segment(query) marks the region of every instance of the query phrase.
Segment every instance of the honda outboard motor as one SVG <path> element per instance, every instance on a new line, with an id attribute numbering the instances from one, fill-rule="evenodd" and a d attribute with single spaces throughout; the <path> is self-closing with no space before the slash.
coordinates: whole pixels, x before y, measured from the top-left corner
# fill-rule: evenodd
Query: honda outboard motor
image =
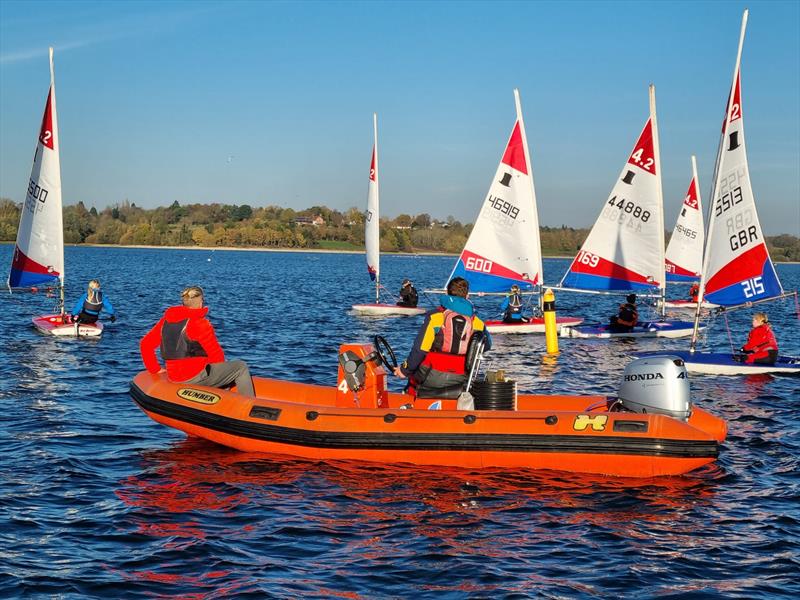
<path id="1" fill-rule="evenodd" d="M 684 420 L 688 419 L 691 414 L 690 388 L 686 369 L 683 360 L 674 356 L 664 355 L 637 359 L 626 366 L 622 383 L 618 392 L 618 396 L 624 408 L 636 413 L 662 414 Z"/>

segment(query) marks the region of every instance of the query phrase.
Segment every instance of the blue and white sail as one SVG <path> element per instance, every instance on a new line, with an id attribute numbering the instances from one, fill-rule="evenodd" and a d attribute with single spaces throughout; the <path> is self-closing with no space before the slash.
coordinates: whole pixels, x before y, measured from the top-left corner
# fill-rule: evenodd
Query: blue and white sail
<path id="1" fill-rule="evenodd" d="M 709 221 L 708 238 L 700 292 L 707 301 L 723 306 L 732 306 L 782 296 L 783 290 L 770 257 L 760 224 L 749 174 L 744 132 L 740 66 L 748 13 L 744 12 L 738 53 L 719 147 L 717 169 Z"/>
<path id="2" fill-rule="evenodd" d="M 469 237 L 448 281 L 454 277 L 462 277 L 470 281 L 470 292 L 485 293 L 507 292 L 511 284 L 517 284 L 524 291 L 541 285 L 543 276 L 539 226 L 533 175 L 518 90 L 514 90 L 517 119 L 484 203 Z"/>
<path id="3" fill-rule="evenodd" d="M 692 166 L 693 176 L 680 210 L 678 218 L 667 248 L 665 257 L 666 277 L 667 282 L 676 283 L 689 283 L 697 281 L 700 277 L 703 259 L 704 239 L 704 230 L 702 209 L 696 165 L 696 158 L 692 156 Z"/>
<path id="4" fill-rule="evenodd" d="M 64 272 L 64 258 L 60 161 L 53 60 L 53 49 L 50 47 L 50 85 L 33 161 L 33 165 L 20 220 L 8 283 L 9 288 L 26 288 L 38 286 L 57 285 L 63 288 Z"/>

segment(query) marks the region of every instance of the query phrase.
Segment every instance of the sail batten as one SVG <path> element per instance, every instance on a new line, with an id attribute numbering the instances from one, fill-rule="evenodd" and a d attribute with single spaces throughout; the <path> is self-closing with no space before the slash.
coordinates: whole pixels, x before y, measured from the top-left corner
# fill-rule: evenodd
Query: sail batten
<path id="1" fill-rule="evenodd" d="M 483 293 L 506 292 L 512 284 L 519 285 L 522 291 L 531 291 L 542 282 L 542 264 L 538 216 L 532 170 L 518 90 L 514 90 L 517 118 L 487 195 L 469 238 L 448 280 L 456 276 L 463 277 L 469 281 L 471 292 Z"/>
<path id="2" fill-rule="evenodd" d="M 50 67 L 51 79 L 39 134 L 35 150 L 32 168 L 21 215 L 8 283 L 9 288 L 26 288 L 34 286 L 59 285 L 63 288 L 64 263 L 61 182 L 55 84 L 53 64 L 53 52 L 50 48 Z"/>

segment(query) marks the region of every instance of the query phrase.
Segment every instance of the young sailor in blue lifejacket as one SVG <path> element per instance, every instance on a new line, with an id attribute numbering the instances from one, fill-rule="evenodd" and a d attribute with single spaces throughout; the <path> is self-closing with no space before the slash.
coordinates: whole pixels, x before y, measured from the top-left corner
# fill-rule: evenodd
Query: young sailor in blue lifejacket
<path id="1" fill-rule="evenodd" d="M 448 282 L 447 295 L 439 296 L 440 306 L 427 314 L 406 360 L 393 371 L 396 376 L 409 379 L 409 390 L 418 397 L 456 397 L 462 392 L 467 376 L 465 360 L 470 339 L 475 331 L 484 331 L 485 351 L 491 347 L 491 339 L 483 321 L 476 316 L 472 303 L 467 300 L 469 285 L 465 279 L 457 277 Z"/>
<path id="2" fill-rule="evenodd" d="M 523 323 L 528 321 L 523 317 L 522 298 L 519 286 L 515 284 L 512 285 L 508 294 L 502 303 L 500 308 L 503 312 L 503 323 Z"/>
<path id="3" fill-rule="evenodd" d="M 89 282 L 87 290 L 78 300 L 75 305 L 72 312 L 73 316 L 73 321 L 90 324 L 95 323 L 98 319 L 101 311 L 105 309 L 109 314 L 110 321 L 114 322 L 116 319 L 113 307 L 109 300 L 102 294 L 100 283 L 96 278 Z"/>

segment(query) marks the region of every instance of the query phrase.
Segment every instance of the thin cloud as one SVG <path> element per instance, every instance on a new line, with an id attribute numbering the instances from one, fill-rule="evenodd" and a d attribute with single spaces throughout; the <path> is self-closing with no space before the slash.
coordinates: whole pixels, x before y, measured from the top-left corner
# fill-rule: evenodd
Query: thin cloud
<path id="1" fill-rule="evenodd" d="M 126 19 L 123 24 L 119 22 L 111 22 L 98 25 L 102 30 L 116 32 L 112 34 L 89 35 L 84 38 L 60 43 L 49 44 L 46 46 L 13 51 L 0 54 L 0 65 L 7 65 L 14 64 L 40 58 L 47 55 L 47 47 L 51 44 L 58 53 L 94 45 L 137 36 L 143 34 L 152 34 L 165 32 L 177 25 L 197 16 L 218 10 L 218 7 L 206 7 L 177 13 L 170 15 L 149 13 L 142 15 L 139 23 L 131 25 L 130 19 Z"/>

